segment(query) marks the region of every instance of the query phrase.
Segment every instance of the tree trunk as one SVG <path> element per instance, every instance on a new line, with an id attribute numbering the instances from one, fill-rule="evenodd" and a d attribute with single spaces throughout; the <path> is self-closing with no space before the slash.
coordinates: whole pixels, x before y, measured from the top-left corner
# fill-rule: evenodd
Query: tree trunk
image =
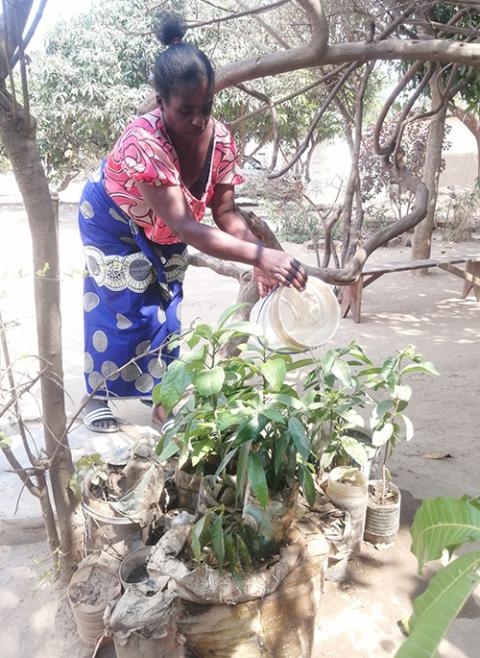
<path id="1" fill-rule="evenodd" d="M 55 505 L 61 545 L 61 560 L 63 576 L 67 577 L 75 564 L 73 526 L 74 499 L 68 486 L 73 467 L 67 436 L 61 443 L 58 439 L 65 435 L 66 423 L 63 384 L 63 371 L 61 345 L 60 287 L 59 274 L 58 227 L 47 181 L 35 140 L 35 124 L 33 120 L 26 120 L 22 109 L 17 105 L 15 116 L 2 104 L 0 111 L 0 136 L 9 158 L 26 208 L 32 240 L 38 351 L 42 364 L 49 364 L 49 371 L 41 379 L 41 396 L 42 402 L 45 446 L 48 457 L 52 460 L 50 474 Z"/>
<path id="2" fill-rule="evenodd" d="M 447 107 L 442 98 L 438 87 L 437 76 L 434 75 L 430 84 L 432 110 L 439 107 L 443 103 L 442 107 L 431 119 L 426 150 L 423 180 L 429 190 L 429 196 L 426 216 L 415 229 L 412 251 L 412 259 L 428 259 L 431 254 L 431 244 L 438 189 L 438 185 L 442 156 L 442 149 Z M 422 274 L 426 274 L 429 270 L 418 270 Z"/>

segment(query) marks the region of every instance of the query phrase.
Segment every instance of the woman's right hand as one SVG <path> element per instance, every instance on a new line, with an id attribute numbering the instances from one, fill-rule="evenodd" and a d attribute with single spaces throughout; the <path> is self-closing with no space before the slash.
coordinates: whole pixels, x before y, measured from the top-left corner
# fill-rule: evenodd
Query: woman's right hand
<path id="1" fill-rule="evenodd" d="M 306 272 L 297 259 L 282 251 L 267 248 L 263 248 L 256 265 L 267 277 L 276 281 L 276 282 L 288 287 L 292 285 L 300 291 L 304 290 L 308 278 Z"/>

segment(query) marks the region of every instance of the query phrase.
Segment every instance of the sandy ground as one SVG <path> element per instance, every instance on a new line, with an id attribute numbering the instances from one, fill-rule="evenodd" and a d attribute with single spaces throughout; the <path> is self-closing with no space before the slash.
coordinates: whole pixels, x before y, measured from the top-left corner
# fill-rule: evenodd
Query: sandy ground
<path id="1" fill-rule="evenodd" d="M 352 562 L 350 580 L 340 588 L 328 582 L 319 619 L 315 658 L 381 658 L 393 656 L 402 639 L 397 622 L 410 614 L 412 597 L 422 591 L 424 580 L 416 575 L 416 562 L 409 550 L 409 525 L 422 498 L 443 495 L 480 494 L 480 454 L 477 446 L 480 426 L 479 381 L 480 305 L 471 297 L 461 300 L 462 281 L 437 269 L 424 278 L 411 273 L 395 273 L 381 278 L 364 291 L 363 320 L 358 326 L 349 318 L 342 320 L 336 336 L 324 349 L 356 339 L 374 359 L 380 359 L 409 343 L 414 343 L 420 352 L 436 364 L 442 375 L 436 379 L 418 376 L 413 380 L 414 394 L 408 411 L 417 432 L 413 441 L 400 446 L 392 462 L 393 474 L 403 493 L 402 527 L 394 547 L 381 552 L 366 546 L 361 557 Z M 63 594 L 50 584 L 47 548 L 42 540 L 37 502 L 25 493 L 18 499 L 21 487 L 0 459 L 0 580 L 1 658 L 84 658 L 92 654 L 76 637 Z M 0 293 L 3 318 L 17 323 L 8 334 L 13 355 L 35 354 L 35 341 L 29 235 L 23 211 L 12 207 L 2 209 L 2 218 L 12 238 L 0 248 Z M 82 396 L 82 344 L 81 283 L 82 257 L 72 208 L 64 207 L 61 214 L 62 294 L 65 380 L 71 412 Z M 186 324 L 196 318 L 212 322 L 236 297 L 236 282 L 193 268 L 187 275 L 183 319 Z M 478 658 L 480 654 L 480 595 L 469 600 L 442 647 L 441 658 Z M 70 436 L 74 457 L 96 450 L 105 451 L 113 441 L 129 441 L 126 435 L 95 436 L 80 425 Z M 433 256 L 479 254 L 479 242 L 455 244 L 435 240 Z M 126 421 L 148 427 L 148 410 L 138 403 L 118 403 L 116 412 Z M 395 248 L 379 250 L 370 260 L 380 262 L 409 259 L 409 249 Z M 32 398 L 23 405 L 33 435 L 40 440 L 37 402 Z M 287 248 L 302 259 L 313 263 L 313 254 L 294 244 Z M 426 459 L 425 454 L 433 451 L 452 455 L 444 460 Z M 12 434 L 16 450 L 19 439 L 5 422 L 0 430 Z"/>

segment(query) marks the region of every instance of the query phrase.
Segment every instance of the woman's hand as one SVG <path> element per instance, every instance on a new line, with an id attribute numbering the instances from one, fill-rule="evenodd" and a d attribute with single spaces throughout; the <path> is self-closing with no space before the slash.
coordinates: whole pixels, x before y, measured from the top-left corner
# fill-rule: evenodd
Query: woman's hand
<path id="1" fill-rule="evenodd" d="M 307 280 L 307 275 L 298 260 L 282 251 L 267 248 L 263 248 L 259 256 L 255 272 L 259 293 L 262 298 L 272 289 L 274 285 L 279 284 L 290 287 L 292 285 L 300 291 L 304 291 Z"/>

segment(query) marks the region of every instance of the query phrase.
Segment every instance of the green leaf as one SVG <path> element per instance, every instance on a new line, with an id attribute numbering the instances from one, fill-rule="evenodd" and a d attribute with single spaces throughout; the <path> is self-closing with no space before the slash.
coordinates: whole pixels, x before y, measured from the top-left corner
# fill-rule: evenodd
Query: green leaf
<path id="1" fill-rule="evenodd" d="M 333 451 L 329 451 L 323 453 L 320 460 L 320 464 L 323 469 L 328 469 L 332 462 L 335 456 L 335 452 Z"/>
<path id="2" fill-rule="evenodd" d="M 270 407 L 266 407 L 262 409 L 262 415 L 275 423 L 280 424 L 285 424 L 285 419 L 281 411 L 276 408 L 272 406 Z"/>
<path id="3" fill-rule="evenodd" d="M 412 393 L 412 388 L 408 385 L 396 385 L 392 395 L 398 400 L 407 402 L 410 400 Z"/>
<path id="4" fill-rule="evenodd" d="M 392 436 L 394 428 L 392 423 L 387 422 L 379 429 L 375 429 L 372 435 L 372 444 L 377 447 L 384 445 Z"/>
<path id="5" fill-rule="evenodd" d="M 240 561 L 234 542 L 233 538 L 230 534 L 224 535 L 225 551 L 225 556 L 230 568 L 231 573 L 237 573 L 240 569 Z"/>
<path id="6" fill-rule="evenodd" d="M 356 383 L 349 365 L 346 361 L 337 360 L 334 364 L 331 370 L 332 374 L 345 386 L 350 388 L 354 387 Z"/>
<path id="7" fill-rule="evenodd" d="M 175 360 L 168 368 L 160 384 L 154 387 L 152 395 L 153 401 L 156 405 L 162 405 L 168 414 L 178 402 L 191 382 L 191 374 L 186 368 L 184 363 L 179 360 Z"/>
<path id="8" fill-rule="evenodd" d="M 220 328 L 236 313 L 243 308 L 249 305 L 246 301 L 241 303 L 238 303 L 230 306 L 224 310 L 220 317 L 218 321 L 218 328 Z"/>
<path id="9" fill-rule="evenodd" d="M 412 551 L 417 557 L 420 573 L 426 561 L 433 560 L 440 558 L 444 549 L 465 543 L 480 540 L 480 510 L 465 500 L 446 497 L 441 497 L 424 501 L 416 513 L 411 530 L 412 538 Z"/>
<path id="10" fill-rule="evenodd" d="M 194 332 L 193 331 L 193 336 L 198 336 L 207 340 L 211 339 L 213 334 L 213 330 L 211 326 L 205 323 L 203 323 L 196 326 Z"/>
<path id="11" fill-rule="evenodd" d="M 285 362 L 281 359 L 270 359 L 261 365 L 261 371 L 273 391 L 279 391 L 285 380 L 287 372 L 287 368 Z"/>
<path id="12" fill-rule="evenodd" d="M 191 547 L 195 560 L 200 561 L 201 553 L 202 549 L 206 542 L 206 538 L 211 518 L 211 511 L 208 511 L 203 517 L 192 526 L 191 535 Z"/>
<path id="13" fill-rule="evenodd" d="M 269 396 L 272 402 L 278 402 L 288 407 L 298 410 L 303 410 L 304 406 L 302 402 L 297 398 L 293 397 L 292 395 L 280 394 L 274 394 Z"/>
<path id="14" fill-rule="evenodd" d="M 212 524 L 211 534 L 212 540 L 212 547 L 215 554 L 217 558 L 218 562 L 219 569 L 222 570 L 224 565 L 225 555 L 225 546 L 223 530 L 223 514 L 216 515 L 217 516 Z"/>
<path id="15" fill-rule="evenodd" d="M 339 415 L 350 424 L 355 427 L 361 427 L 361 428 L 365 427 L 365 422 L 362 416 L 354 409 L 348 409 L 345 411 L 339 412 Z"/>
<path id="16" fill-rule="evenodd" d="M 203 397 L 216 396 L 221 392 L 225 379 L 225 370 L 220 366 L 216 366 L 210 369 L 203 369 L 196 375 L 195 384 L 198 394 Z"/>
<path id="17" fill-rule="evenodd" d="M 259 337 L 263 337 L 263 330 L 256 324 L 252 322 L 246 321 L 240 321 L 229 324 L 226 328 L 225 326 L 222 331 L 226 331 L 233 332 L 237 334 L 241 334 Z"/>
<path id="18" fill-rule="evenodd" d="M 243 500 L 245 493 L 247 478 L 247 473 L 248 457 L 250 453 L 251 445 L 251 441 L 249 441 L 240 446 L 239 451 L 239 456 L 237 466 L 237 473 L 235 485 L 237 503 L 240 504 Z"/>
<path id="19" fill-rule="evenodd" d="M 355 462 L 361 466 L 364 466 L 368 460 L 368 456 L 366 451 L 363 445 L 356 439 L 352 437 L 347 437 L 343 436 L 341 440 L 341 445 L 344 450 Z"/>
<path id="20" fill-rule="evenodd" d="M 435 367 L 433 363 L 429 362 L 423 362 L 419 363 L 410 364 L 404 367 L 401 372 L 402 375 L 409 373 L 416 372 L 420 372 L 438 376 L 440 374 L 436 367 Z"/>
<path id="21" fill-rule="evenodd" d="M 398 414 L 399 418 L 401 418 L 405 425 L 405 437 L 406 441 L 410 441 L 413 438 L 414 434 L 414 429 L 412 421 L 406 416 L 403 414 Z"/>
<path id="22" fill-rule="evenodd" d="M 410 634 L 397 653 L 394 658 L 435 658 L 441 640 L 469 597 L 480 582 L 480 551 L 476 551 L 457 558 L 438 573 L 433 576 L 425 593 L 418 597 L 414 603 L 414 612 L 409 622 Z"/>
<path id="23" fill-rule="evenodd" d="M 329 350 L 324 354 L 320 360 L 320 365 L 323 372 L 325 376 L 328 376 L 331 372 L 333 366 L 338 356 L 338 352 L 335 350 Z"/>
<path id="24" fill-rule="evenodd" d="M 159 442 L 157 448 L 157 452 L 161 447 L 161 451 L 157 459 L 161 462 L 166 461 L 179 452 L 180 448 L 178 444 L 174 441 L 172 441 L 162 446 L 162 442 Z"/>
<path id="25" fill-rule="evenodd" d="M 274 466 L 275 474 L 278 475 L 283 458 L 286 453 L 289 441 L 288 433 L 284 432 L 283 431 L 279 438 L 275 441 L 274 450 Z"/>
<path id="26" fill-rule="evenodd" d="M 289 419 L 288 428 L 298 453 L 305 459 L 308 459 L 310 452 L 310 443 L 303 425 L 297 418 L 293 417 Z"/>
<path id="27" fill-rule="evenodd" d="M 397 383 L 398 377 L 396 373 L 396 369 L 398 364 L 398 357 L 389 357 L 383 362 L 381 369 L 381 373 L 390 388 L 393 390 Z"/>
<path id="28" fill-rule="evenodd" d="M 268 489 L 266 478 L 263 466 L 257 454 L 255 453 L 250 453 L 248 457 L 248 475 L 252 490 L 262 508 L 266 508 L 269 500 Z"/>
<path id="29" fill-rule="evenodd" d="M 11 444 L 12 443 L 11 438 L 7 436 L 4 432 L 0 432 L 0 449 L 8 448 Z"/>
<path id="30" fill-rule="evenodd" d="M 310 471 L 307 466 L 301 465 L 300 469 L 302 489 L 308 504 L 312 507 L 314 506 L 316 498 L 316 494 L 315 487 L 312 475 Z"/>

